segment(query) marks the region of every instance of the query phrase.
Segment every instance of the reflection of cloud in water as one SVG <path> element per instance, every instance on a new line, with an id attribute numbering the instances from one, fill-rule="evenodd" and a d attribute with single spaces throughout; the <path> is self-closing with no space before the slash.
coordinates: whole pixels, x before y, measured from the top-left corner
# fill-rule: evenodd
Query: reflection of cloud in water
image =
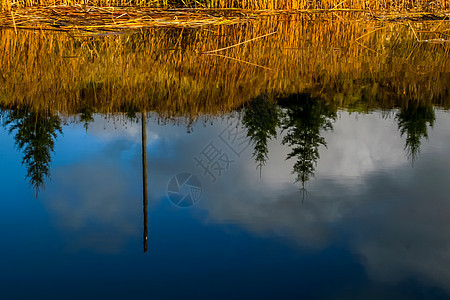
<path id="1" fill-rule="evenodd" d="M 125 243 L 131 238 L 139 240 L 142 220 L 142 191 L 141 139 L 140 124 L 134 124 L 125 129 L 122 121 L 116 121 L 117 128 L 113 122 L 100 116 L 95 116 L 95 122 L 89 125 L 88 134 L 91 145 L 84 145 L 86 134 L 81 124 L 76 125 L 79 131 L 73 131 L 72 136 L 79 144 L 67 143 L 73 147 L 61 147 L 69 153 L 58 153 L 63 164 L 54 168 L 53 175 L 46 193 L 49 197 L 45 203 L 55 215 L 59 226 L 62 230 L 70 249 L 89 249 L 102 252 L 117 252 L 123 249 Z M 184 128 L 171 125 L 158 126 L 153 119 L 148 121 L 147 135 L 149 170 L 149 204 L 154 205 L 167 194 L 167 182 L 173 175 L 181 171 L 195 168 L 192 157 L 199 151 L 205 142 L 216 136 L 215 128 L 198 124 L 198 132 L 187 134 Z M 80 156 L 78 152 L 84 152 L 86 147 L 94 147 L 88 157 Z M 67 164 L 68 159 L 64 155 L 83 157 L 82 161 L 78 158 L 72 163 Z"/>
<path id="2" fill-rule="evenodd" d="M 334 242 L 333 238 L 341 238 L 344 233 L 355 251 L 362 257 L 369 274 L 375 279 L 394 281 L 406 280 L 410 277 L 422 280 L 427 284 L 435 284 L 450 290 L 450 225 L 449 176 L 450 165 L 445 154 L 449 148 L 449 135 L 444 129 L 450 127 L 449 120 L 439 120 L 441 128 L 432 132 L 430 136 L 439 143 L 446 139 L 447 143 L 437 147 L 424 142 L 422 154 L 413 169 L 405 156 L 403 141 L 399 138 L 395 123 L 391 120 L 384 120 L 377 115 L 361 116 L 357 123 L 345 114 L 336 123 L 334 132 L 327 137 L 328 150 L 322 150 L 316 179 L 310 182 L 310 195 L 302 205 L 298 187 L 288 183 L 286 166 L 275 153 L 286 152 L 282 147 L 273 144 L 269 154 L 269 161 L 261 179 L 250 175 L 245 171 L 254 166 L 248 164 L 236 173 L 239 178 L 228 179 L 216 194 L 200 203 L 201 207 L 207 210 L 211 222 L 235 223 L 254 233 L 262 235 L 278 235 L 294 241 L 303 246 L 324 247 Z M 267 183 L 272 183 L 268 189 Z M 436 151 L 431 153 L 426 150 Z"/>
<path id="3" fill-rule="evenodd" d="M 118 136 L 123 139 L 128 139 L 136 142 L 140 142 L 141 136 L 141 125 L 139 119 L 131 120 L 126 118 L 126 116 L 122 114 L 112 115 L 106 117 L 102 115 L 94 115 L 94 122 L 90 123 L 89 122 L 88 133 L 105 142 L 108 141 L 112 141 L 116 140 Z M 149 136 L 149 140 L 157 139 L 157 136 Z"/>
<path id="4" fill-rule="evenodd" d="M 131 188 L 128 181 L 123 179 L 128 176 L 116 165 L 96 160 L 73 166 L 68 170 L 64 168 L 55 170 L 53 191 L 53 196 L 47 200 L 46 204 L 52 212 L 56 214 L 58 224 L 63 230 L 64 236 L 70 249 L 74 250 L 87 248 L 102 252 L 115 252 L 120 251 L 128 240 L 133 237 L 139 236 L 140 222 L 141 198 L 135 191 L 131 192 Z"/>
<path id="5" fill-rule="evenodd" d="M 327 189 L 323 194 L 319 189 L 311 191 L 312 196 L 307 198 L 302 203 L 302 196 L 298 184 L 286 183 L 276 187 L 272 186 L 268 191 L 265 181 L 256 177 L 244 179 L 239 177 L 233 181 L 232 188 L 227 188 L 228 182 L 220 188 L 221 192 L 206 194 L 198 206 L 208 211 L 209 219 L 213 222 L 238 224 L 250 231 L 264 236 L 271 235 L 281 236 L 294 241 L 302 246 L 318 248 L 323 247 L 332 242 L 332 238 L 335 224 L 347 216 L 358 204 L 354 197 L 346 197 L 346 187 L 328 180 Z"/>
<path id="6" fill-rule="evenodd" d="M 398 133 L 397 124 L 394 118 L 383 119 L 379 113 L 362 115 L 357 113 L 351 114 L 344 112 L 340 112 L 338 121 L 334 126 L 333 132 L 325 132 L 324 135 L 329 147 L 321 152 L 321 158 L 317 169 L 317 173 L 329 177 L 334 177 L 338 179 L 349 177 L 354 182 L 357 178 L 373 171 L 392 168 L 402 165 L 408 161 L 403 150 L 404 142 Z"/>
<path id="7" fill-rule="evenodd" d="M 362 227 L 355 228 L 355 240 L 354 245 L 358 253 L 364 258 L 364 262 L 370 276 L 379 281 L 395 282 L 413 277 L 426 283 L 443 287 L 450 291 L 450 203 L 448 195 L 450 195 L 450 163 L 445 160 L 422 157 L 423 163 L 417 165 L 412 177 L 406 182 L 393 184 L 395 175 L 374 180 L 367 180 L 374 197 L 369 200 L 382 202 L 377 206 L 378 210 L 359 211 L 360 218 L 365 218 L 361 223 Z M 385 186 L 389 186 L 389 193 L 385 193 L 384 199 L 375 197 L 381 194 L 375 191 Z M 411 170 L 403 170 L 407 173 Z M 401 174 L 398 170 L 396 175 Z"/>
<path id="8" fill-rule="evenodd" d="M 322 247 L 331 242 L 335 224 L 345 218 L 358 205 L 358 201 L 354 196 L 354 190 L 363 188 L 364 176 L 381 169 L 391 170 L 399 165 L 407 163 L 404 155 L 402 142 L 396 133 L 397 129 L 394 120 L 385 120 L 376 115 L 361 116 L 356 127 L 354 117 L 343 111 L 335 125 L 335 130 L 327 136 L 328 149 L 321 148 L 321 158 L 318 163 L 317 179 L 312 179 L 308 184 L 312 196 L 303 203 L 298 184 L 293 184 L 294 178 L 291 172 L 292 162 L 285 160 L 288 150 L 277 141 L 269 143 L 269 160 L 260 178 L 251 159 L 239 162 L 241 169 L 221 180 L 216 192 L 199 205 L 209 211 L 210 218 L 215 221 L 241 224 L 249 230 L 263 234 L 272 233 L 294 239 L 300 244 L 306 246 Z M 359 183 L 357 188 L 354 187 L 355 183 Z M 386 143 L 392 146 L 386 148 Z"/>
<path id="9" fill-rule="evenodd" d="M 73 131 L 72 136 L 79 144 L 62 140 L 72 147 L 64 146 L 68 153 L 57 153 L 63 163 L 52 170 L 53 176 L 46 191 L 47 199 L 45 203 L 49 209 L 53 213 L 70 249 L 89 249 L 101 252 L 120 252 L 131 238 L 135 241 L 140 239 L 142 223 L 142 190 L 141 140 L 140 125 L 134 124 L 132 129 L 125 129 L 119 122 L 116 129 L 113 122 L 96 115 L 95 122 L 90 124 L 88 132 L 92 145 L 85 145 L 85 133 L 81 123 L 77 125 L 79 131 Z M 206 141 L 216 136 L 215 128 L 209 126 L 205 128 L 200 124 L 196 133 L 187 134 L 184 129 L 172 125 L 160 126 L 149 120 L 147 129 L 148 147 L 150 205 L 156 205 L 167 193 L 167 182 L 175 174 L 181 171 L 195 168 L 192 157 L 198 152 Z M 93 147 L 88 157 L 78 154 L 84 151 L 86 147 Z M 63 155 L 80 157 L 73 162 Z"/>
<path id="10" fill-rule="evenodd" d="M 316 175 L 307 185 L 311 195 L 302 203 L 299 185 L 293 183 L 295 178 L 291 173 L 292 162 L 284 160 L 289 149 L 280 145 L 279 141 L 271 141 L 269 145 L 269 160 L 263 169 L 261 178 L 249 150 L 214 184 L 208 184 L 208 179 L 199 175 L 206 193 L 196 207 L 208 213 L 208 222 L 236 224 L 255 234 L 265 236 L 281 236 L 300 245 L 319 249 L 331 244 L 345 235 L 354 252 L 358 254 L 370 275 L 376 280 L 399 281 L 409 276 L 450 288 L 450 254 L 450 225 L 447 216 L 450 211 L 450 202 L 444 197 L 450 193 L 448 185 L 450 165 L 441 162 L 443 149 L 448 149 L 450 121 L 438 113 L 435 127 L 430 133 L 430 144 L 423 143 L 421 154 L 413 170 L 404 153 L 404 140 L 400 138 L 395 120 L 381 118 L 379 114 L 353 116 L 341 111 L 333 131 L 325 134 L 328 149 L 321 149 Z M 68 237 L 77 240 L 76 246 L 112 251 L 117 250 L 131 237 L 140 235 L 141 205 L 140 184 L 140 145 L 136 144 L 129 162 L 130 171 L 114 162 L 114 157 L 124 159 L 123 152 L 131 149 L 124 143 L 110 142 L 94 162 L 85 162 L 75 167 L 56 169 L 53 177 L 58 191 L 48 204 L 56 214 Z M 217 121 L 214 126 L 205 128 L 199 123 L 192 134 L 186 134 L 184 129 L 171 126 L 159 126 L 149 121 L 148 133 L 158 137 L 158 142 L 149 147 L 149 202 L 155 204 L 165 197 L 168 180 L 175 174 L 184 171 L 200 174 L 192 160 L 208 142 L 215 139 L 225 125 Z M 115 134 L 115 139 L 131 142 L 121 134 Z M 152 147 L 164 147 L 164 155 Z M 132 134 L 137 142 L 140 134 Z M 435 189 L 441 194 L 432 194 Z"/>

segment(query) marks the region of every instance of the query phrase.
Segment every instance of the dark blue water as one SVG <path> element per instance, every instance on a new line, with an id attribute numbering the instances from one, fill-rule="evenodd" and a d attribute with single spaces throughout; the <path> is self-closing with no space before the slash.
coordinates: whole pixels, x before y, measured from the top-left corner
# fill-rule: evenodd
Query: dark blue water
<path id="1" fill-rule="evenodd" d="M 123 116 L 96 116 L 86 131 L 83 122 L 68 122 L 56 136 L 48 173 L 36 196 L 36 186 L 27 174 L 27 164 L 22 162 L 24 154 L 6 125 L 0 132 L 0 185 L 2 190 L 0 205 L 0 289 L 2 299 L 52 298 L 57 299 L 274 299 L 447 299 L 450 295 L 450 114 L 435 108 L 433 127 L 428 122 L 426 136 L 422 134 L 418 151 L 406 141 L 407 134 L 402 134 L 396 109 L 387 118 L 385 112 L 362 114 L 339 111 L 331 120 L 332 128 L 319 130 L 324 142 L 317 146 L 319 156 L 311 163 L 307 173 L 295 170 L 295 164 L 301 161 L 301 154 L 287 159 L 296 145 L 282 140 L 289 134 L 289 129 L 276 128 L 276 136 L 267 140 L 267 158 L 262 165 L 255 157 L 254 141 L 247 135 L 248 129 L 238 114 L 206 120 L 200 119 L 189 128 L 183 125 L 159 125 L 154 114 L 148 114 L 147 124 L 148 250 L 144 252 L 144 230 L 141 120 L 130 121 Z M 178 176 L 178 195 L 168 183 L 179 173 L 192 175 L 198 181 L 184 184 Z"/>

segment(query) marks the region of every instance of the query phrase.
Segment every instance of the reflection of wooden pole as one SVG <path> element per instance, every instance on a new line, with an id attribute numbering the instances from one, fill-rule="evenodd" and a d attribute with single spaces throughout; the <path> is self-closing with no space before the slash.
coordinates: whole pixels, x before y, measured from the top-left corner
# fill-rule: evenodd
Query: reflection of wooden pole
<path id="1" fill-rule="evenodd" d="M 145 111 L 143 111 L 142 114 L 142 160 L 143 182 L 143 203 L 144 225 L 144 231 L 143 238 L 144 248 L 144 252 L 147 252 L 148 227 L 148 205 L 147 182 L 147 142 L 146 121 L 147 117 Z"/>

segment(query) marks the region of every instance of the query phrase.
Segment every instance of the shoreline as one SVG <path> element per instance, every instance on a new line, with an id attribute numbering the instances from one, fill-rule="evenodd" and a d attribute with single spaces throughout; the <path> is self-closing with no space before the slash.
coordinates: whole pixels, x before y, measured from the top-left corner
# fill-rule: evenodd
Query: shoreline
<path id="1" fill-rule="evenodd" d="M 163 8 L 125 7 L 105 7 L 82 5 L 54 5 L 52 6 L 33 6 L 0 12 L 0 29 L 29 30 L 45 30 L 65 32 L 77 31 L 86 34 L 122 34 L 127 32 L 149 28 L 199 28 L 213 26 L 230 25 L 272 17 L 277 17 L 301 15 L 320 15 L 333 14 L 343 19 L 367 21 L 372 20 L 388 22 L 399 22 L 450 21 L 450 11 L 431 12 L 417 11 L 411 11 L 399 12 L 387 10 L 377 11 L 369 10 L 337 8 L 333 9 L 287 10 L 254 10 L 230 8 Z"/>

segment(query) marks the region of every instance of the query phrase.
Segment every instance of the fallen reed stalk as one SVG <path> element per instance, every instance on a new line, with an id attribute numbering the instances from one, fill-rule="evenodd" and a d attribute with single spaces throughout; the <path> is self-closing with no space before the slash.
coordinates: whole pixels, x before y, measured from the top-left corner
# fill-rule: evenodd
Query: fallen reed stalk
<path id="1" fill-rule="evenodd" d="M 201 54 L 209 54 L 218 52 L 233 48 L 253 41 L 266 37 L 276 34 L 276 32 L 273 32 L 260 36 L 244 41 L 230 46 L 224 47 L 219 49 L 202 52 Z"/>
<path id="2" fill-rule="evenodd" d="M 422 43 L 449 43 L 450 41 L 442 38 L 434 39 L 419 39 L 419 38 L 416 32 L 412 26 L 410 22 L 408 22 L 408 25 L 411 29 L 417 41 L 417 42 Z"/>
<path id="3" fill-rule="evenodd" d="M 214 53 L 204 53 L 202 54 L 209 55 L 219 57 L 236 61 L 238 62 L 247 64 L 253 66 L 261 68 L 267 70 L 274 70 L 271 68 L 267 67 L 254 63 L 250 62 L 240 59 L 228 56 L 218 54 Z"/>

